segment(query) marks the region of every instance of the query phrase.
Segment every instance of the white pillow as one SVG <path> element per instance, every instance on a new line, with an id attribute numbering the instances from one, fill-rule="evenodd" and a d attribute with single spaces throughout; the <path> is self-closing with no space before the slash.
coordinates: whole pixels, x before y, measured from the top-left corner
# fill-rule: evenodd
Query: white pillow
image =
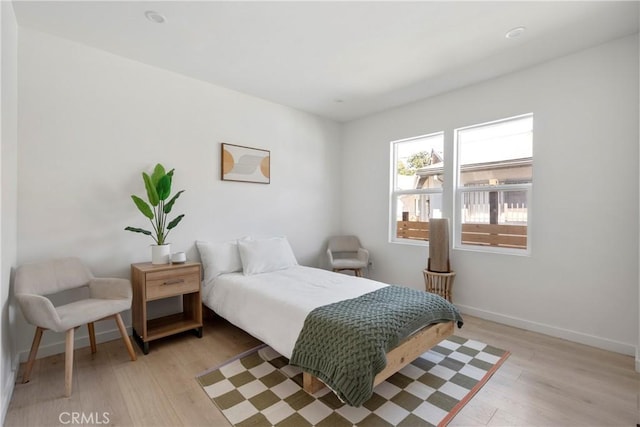
<path id="1" fill-rule="evenodd" d="M 242 264 L 243 274 L 250 275 L 275 271 L 285 269 L 298 264 L 294 254 L 286 237 L 275 237 L 273 238 L 254 240 L 240 240 L 237 242 Z"/>
<path id="2" fill-rule="evenodd" d="M 209 285 L 215 278 L 222 274 L 242 271 L 242 264 L 238 250 L 238 246 L 236 241 L 220 243 L 212 243 L 201 241 L 196 241 L 196 245 L 199 251 L 204 271 L 204 277 L 205 285 Z"/>

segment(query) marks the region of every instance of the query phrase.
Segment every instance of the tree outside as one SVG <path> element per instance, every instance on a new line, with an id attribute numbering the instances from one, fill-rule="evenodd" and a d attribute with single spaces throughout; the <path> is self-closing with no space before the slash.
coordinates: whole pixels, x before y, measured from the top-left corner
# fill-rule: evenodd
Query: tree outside
<path id="1" fill-rule="evenodd" d="M 414 175 L 418 169 L 422 168 L 431 164 L 432 158 L 431 153 L 427 151 L 422 151 L 415 153 L 408 157 L 406 166 L 403 161 L 398 161 L 398 167 L 397 165 L 398 174 L 407 176 Z"/>

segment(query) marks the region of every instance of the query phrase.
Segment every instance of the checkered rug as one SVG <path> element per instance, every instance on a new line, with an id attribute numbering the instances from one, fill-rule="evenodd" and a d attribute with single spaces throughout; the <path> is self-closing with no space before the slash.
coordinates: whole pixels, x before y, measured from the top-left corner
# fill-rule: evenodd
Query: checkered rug
<path id="1" fill-rule="evenodd" d="M 374 395 L 361 407 L 352 407 L 342 403 L 327 387 L 311 396 L 302 390 L 302 374 L 299 369 L 288 365 L 288 360 L 266 345 L 251 350 L 216 368 L 207 371 L 196 377 L 204 390 L 233 426 L 241 427 L 284 426 L 300 427 L 313 425 L 330 427 L 353 426 L 445 426 L 484 384 L 508 356 L 509 352 L 472 340 L 451 336 L 379 385 L 374 390 Z"/>

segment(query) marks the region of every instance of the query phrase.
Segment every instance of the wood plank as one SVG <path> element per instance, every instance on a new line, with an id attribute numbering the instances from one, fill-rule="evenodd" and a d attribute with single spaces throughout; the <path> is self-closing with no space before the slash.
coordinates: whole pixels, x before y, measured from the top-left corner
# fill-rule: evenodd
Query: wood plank
<path id="1" fill-rule="evenodd" d="M 498 224 L 481 224 L 467 223 L 462 225 L 461 229 L 463 233 L 468 232 L 496 234 L 507 235 L 527 235 L 527 226 L 512 225 Z"/>
<path id="2" fill-rule="evenodd" d="M 429 233 L 428 231 L 416 230 L 398 230 L 397 237 L 402 238 L 412 239 L 427 240 L 429 239 Z"/>
<path id="3" fill-rule="evenodd" d="M 384 370 L 377 374 L 374 380 L 374 386 L 379 384 L 414 360 L 447 337 L 453 334 L 454 328 L 454 321 L 427 326 L 406 340 L 387 354 L 387 365 Z"/>
<path id="4" fill-rule="evenodd" d="M 202 326 L 202 322 L 192 318 L 188 314 L 182 313 L 178 313 L 166 316 L 159 318 L 152 319 L 147 322 L 148 340 L 152 341 L 156 339 L 161 338 L 174 334 L 197 328 Z"/>
<path id="5" fill-rule="evenodd" d="M 397 237 L 402 238 L 414 239 L 427 240 L 429 239 L 429 230 L 424 228 L 413 228 L 406 226 L 401 226 L 399 222 L 397 229 Z"/>
<path id="6" fill-rule="evenodd" d="M 467 244 L 483 244 L 495 246 L 505 246 L 526 247 L 527 241 L 527 236 L 499 235 L 478 234 L 472 233 L 462 233 L 462 243 Z"/>
<path id="7" fill-rule="evenodd" d="M 401 228 L 407 229 L 424 230 L 428 230 L 429 228 L 429 223 L 424 221 L 398 221 L 398 227 Z"/>

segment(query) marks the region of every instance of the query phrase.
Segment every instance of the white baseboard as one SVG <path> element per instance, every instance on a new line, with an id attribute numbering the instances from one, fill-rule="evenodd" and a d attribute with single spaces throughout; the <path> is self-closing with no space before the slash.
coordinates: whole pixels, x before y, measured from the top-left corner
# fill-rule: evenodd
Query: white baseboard
<path id="1" fill-rule="evenodd" d="M 41 344 L 37 353 L 37 359 L 65 352 L 65 347 L 64 334 L 59 334 L 63 339 L 60 341 L 44 345 Z M 121 339 L 121 335 L 118 328 L 113 329 L 101 332 L 96 332 L 96 342 L 98 343 L 105 342 L 117 339 Z M 74 341 L 74 348 L 80 348 L 89 346 L 90 344 L 88 335 L 83 337 L 76 337 Z M 26 362 L 29 354 L 29 349 L 19 352 L 19 359 L 20 363 Z M 127 327 L 127 332 L 130 336 L 132 332 L 131 327 Z M 46 330 L 43 334 L 47 334 Z"/>
<path id="2" fill-rule="evenodd" d="M 468 306 L 456 304 L 456 305 L 462 313 L 503 324 L 539 333 L 598 348 L 618 353 L 636 357 L 636 370 L 640 372 L 640 356 L 636 354 L 637 349 L 634 345 L 592 335 L 586 334 L 549 325 L 479 309 Z"/>
<path id="3" fill-rule="evenodd" d="M 2 404 L 0 416 L 0 425 L 4 425 L 6 416 L 12 396 L 16 380 L 17 373 L 17 369 L 11 369 L 9 374 L 2 385 L 2 394 L 1 392 L 2 400 Z"/>

